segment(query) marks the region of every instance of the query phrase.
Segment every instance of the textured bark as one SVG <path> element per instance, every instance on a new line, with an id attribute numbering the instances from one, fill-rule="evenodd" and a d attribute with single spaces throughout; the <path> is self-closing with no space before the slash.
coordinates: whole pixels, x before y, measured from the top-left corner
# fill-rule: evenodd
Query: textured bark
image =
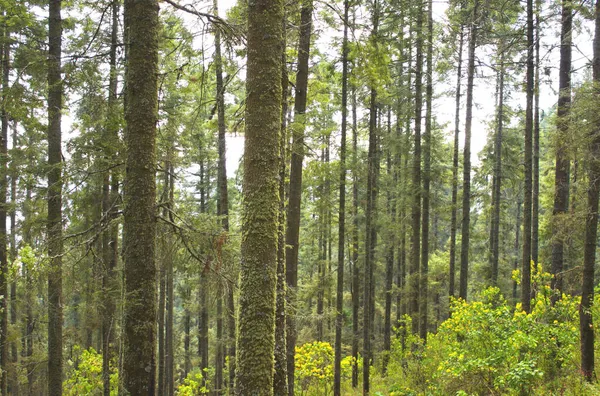
<path id="1" fill-rule="evenodd" d="M 502 139 L 504 111 L 504 79 L 505 75 L 504 58 L 504 48 L 502 44 L 498 46 L 498 51 L 500 55 L 500 65 L 498 73 L 498 93 L 497 116 L 497 125 L 494 148 L 494 172 L 492 214 L 491 249 L 491 284 L 497 287 L 498 275 L 499 254 L 500 212 L 502 169 Z"/>
<path id="2" fill-rule="evenodd" d="M 353 267 L 352 280 L 352 311 L 353 323 L 352 354 L 354 361 L 352 368 L 352 388 L 358 387 L 358 366 L 357 362 L 359 349 L 360 335 L 359 317 L 360 309 L 360 286 L 361 282 L 360 275 L 360 270 L 358 265 L 359 259 L 359 230 L 358 207 L 358 180 L 357 171 L 358 165 L 357 144 L 358 136 L 356 87 L 352 86 L 352 150 L 353 156 L 352 160 L 353 164 L 353 204 L 352 212 L 353 218 L 352 241 L 352 263 Z"/>
<path id="3" fill-rule="evenodd" d="M 294 359 L 297 333 L 295 321 L 295 299 L 297 284 L 300 215 L 302 188 L 302 172 L 304 151 L 305 114 L 306 110 L 309 70 L 308 65 L 310 50 L 310 41 L 312 25 L 313 0 L 302 0 L 301 17 L 298 48 L 298 68 L 296 78 L 296 89 L 294 107 L 294 121 L 291 126 L 293 143 L 292 147 L 289 182 L 290 183 L 286 230 L 286 278 L 288 289 L 288 309 L 286 329 L 287 345 L 287 356 L 288 388 L 289 396 L 294 396 L 294 376 L 295 368 Z"/>
<path id="4" fill-rule="evenodd" d="M 337 287 L 336 292 L 335 346 L 334 369 L 334 385 L 333 390 L 334 396 L 341 396 L 341 370 L 342 348 L 343 314 L 343 307 L 345 251 L 346 179 L 346 151 L 347 129 L 348 97 L 348 56 L 349 52 L 348 39 L 348 29 L 350 4 L 349 0 L 344 0 L 344 33 L 342 47 L 342 67 L 341 130 L 340 155 L 339 196 L 338 233 Z"/>
<path id="5" fill-rule="evenodd" d="M 14 261 L 18 254 L 17 235 L 18 231 L 16 226 L 17 188 L 18 171 L 14 160 L 12 160 L 9 169 L 11 182 L 10 216 L 11 233 L 10 242 L 10 256 Z M 12 394 L 16 395 L 20 395 L 20 385 L 18 373 L 19 364 L 18 343 L 15 339 L 11 344 L 11 356 L 12 366 L 10 384 Z M 18 327 L 18 311 L 19 305 L 17 293 L 17 279 L 15 278 L 11 284 L 11 318 L 10 316 L 11 326 Z M 17 133 L 17 122 L 14 120 L 12 132 L 12 151 L 16 151 Z M 26 348 L 26 339 L 24 336 L 21 341 L 22 346 Z"/>
<path id="6" fill-rule="evenodd" d="M 470 211 L 471 185 L 470 181 L 471 177 L 471 138 L 473 103 L 473 90 L 475 70 L 475 53 L 477 42 L 477 24 L 479 0 L 475 0 L 471 17 L 470 27 L 469 48 L 469 57 L 467 69 L 467 86 L 466 109 L 465 132 L 465 141 L 463 153 L 463 188 L 462 211 L 462 240 L 461 245 L 460 274 L 459 297 L 467 301 L 470 237 Z"/>
<path id="7" fill-rule="evenodd" d="M 57 396 L 62 394 L 62 371 L 63 366 L 62 345 L 62 326 L 63 322 L 62 293 L 62 255 L 63 251 L 62 230 L 62 183 L 61 118 L 63 87 L 61 73 L 61 57 L 62 35 L 61 0 L 50 0 L 49 5 L 49 25 L 48 80 L 48 196 L 48 255 L 50 259 L 48 271 L 48 395 Z"/>
<path id="8" fill-rule="evenodd" d="M 7 244 L 8 240 L 7 235 L 7 216 L 8 170 L 7 166 L 8 158 L 8 141 L 9 115 L 6 107 L 6 103 L 8 99 L 10 56 L 10 33 L 5 25 L 2 30 L 2 44 L 0 47 L 1 54 L 0 54 L 2 74 L 1 79 L 2 89 L 1 87 L 2 107 L 0 111 L 1 124 L 0 147 L 0 294 L 2 298 L 0 302 L 0 394 L 4 396 L 8 394 L 8 375 L 10 363 L 9 358 L 8 323 L 9 302 L 8 283 L 8 253 Z"/>
<path id="9" fill-rule="evenodd" d="M 412 226 L 411 249 L 411 258 L 409 286 L 410 303 L 409 304 L 409 313 L 412 319 L 412 331 L 416 334 L 419 329 L 419 297 L 420 277 L 421 221 L 422 188 L 421 185 L 421 142 L 422 120 L 422 101 L 423 47 L 423 32 L 424 6 L 420 2 L 416 10 L 417 15 L 416 26 L 416 53 L 414 101 L 415 105 L 414 150 L 413 154 L 412 175 L 412 197 L 413 201 L 411 210 Z"/>
<path id="10" fill-rule="evenodd" d="M 281 100 L 282 106 L 281 131 L 279 145 L 279 192 L 280 198 L 278 228 L 277 269 L 277 288 L 275 342 L 275 350 L 274 355 L 275 363 L 275 372 L 273 380 L 273 394 L 284 396 L 288 394 L 287 362 L 286 329 L 286 293 L 287 289 L 286 274 L 285 218 L 286 212 L 285 198 L 287 166 L 286 154 L 288 138 L 287 129 L 288 95 L 289 89 L 286 52 L 287 48 L 287 34 L 286 30 L 287 14 L 284 7 L 284 15 L 282 19 L 283 39 L 283 50 L 281 54 L 282 64 L 281 75 L 282 95 Z"/>
<path id="11" fill-rule="evenodd" d="M 237 369 L 236 374 L 236 395 L 272 395 L 274 364 L 277 250 L 278 243 L 279 183 L 279 140 L 281 125 L 281 99 L 282 95 L 281 78 L 283 42 L 282 26 L 283 4 L 282 0 L 256 0 L 248 9 L 248 27 L 247 44 L 248 50 L 246 92 L 246 127 L 244 161 L 240 299 L 239 304 Z"/>
<path id="12" fill-rule="evenodd" d="M 158 277 L 159 285 L 158 284 L 159 292 L 158 303 L 157 326 L 158 326 L 157 333 L 158 342 L 157 361 L 158 370 L 157 387 L 158 393 L 164 394 L 165 390 L 165 318 L 166 296 L 165 277 L 166 279 L 164 265 L 160 265 Z"/>
<path id="13" fill-rule="evenodd" d="M 536 0 L 535 31 L 536 31 L 535 50 L 535 78 L 534 109 L 533 153 L 533 161 L 532 165 L 533 169 L 532 182 L 532 231 L 531 254 L 534 264 L 537 268 L 539 252 L 539 217 L 540 173 L 540 105 L 540 77 L 539 73 L 540 69 L 540 49 L 541 33 L 540 22 L 541 0 Z"/>
<path id="14" fill-rule="evenodd" d="M 156 304 L 156 278 L 155 255 L 156 220 L 155 206 L 156 192 L 155 170 L 156 164 L 156 134 L 158 98 L 157 92 L 158 62 L 158 2 L 154 0 L 143 1 L 125 0 L 125 21 L 127 60 L 125 97 L 126 101 L 125 111 L 127 156 L 124 189 L 124 230 L 123 234 L 125 287 L 123 381 L 124 391 L 134 395 L 151 395 L 155 394 Z"/>
<path id="15" fill-rule="evenodd" d="M 430 205 L 431 163 L 432 107 L 433 91 L 433 83 L 432 79 L 433 71 L 433 31 L 432 0 L 428 0 L 427 13 L 427 22 L 428 26 L 427 33 L 426 78 L 426 106 L 425 129 L 423 149 L 423 169 L 422 234 L 422 243 L 420 283 L 420 322 L 419 324 L 420 336 L 426 343 L 427 338 L 428 322 L 428 270 L 429 248 Z"/>
<path id="16" fill-rule="evenodd" d="M 530 311 L 531 293 L 531 254 L 532 190 L 532 149 L 533 115 L 534 79 L 534 43 L 533 36 L 534 32 L 533 13 L 533 0 L 527 0 L 527 48 L 526 89 L 527 97 L 525 123 L 525 142 L 524 165 L 524 173 L 525 177 L 524 190 L 523 229 L 522 273 L 521 288 L 521 295 L 522 309 L 529 314 Z"/>
<path id="17" fill-rule="evenodd" d="M 208 265 L 201 270 L 199 284 L 199 294 L 198 298 L 199 302 L 198 331 L 198 354 L 200 358 L 200 368 L 203 378 L 203 386 L 206 386 L 207 382 L 208 356 L 209 337 L 208 336 L 208 278 L 207 280 Z M 200 162 L 200 209 L 201 213 L 207 213 L 207 200 L 208 202 L 206 169 L 203 158 Z"/>
<path id="18" fill-rule="evenodd" d="M 165 264 L 166 313 L 165 324 L 165 387 L 164 396 L 173 396 L 174 392 L 174 293 L 174 275 L 173 270 L 174 260 L 172 247 L 171 243 L 166 247 Z M 165 164 L 165 187 L 168 194 L 168 202 L 165 208 L 168 213 L 168 217 L 173 224 L 174 222 L 173 214 L 174 192 L 174 170 L 172 160 L 174 153 L 174 147 L 170 144 L 167 155 L 167 160 Z M 167 234 L 165 237 L 167 242 L 172 241 L 171 236 Z M 169 140 L 174 143 L 174 136 Z"/>
<path id="19" fill-rule="evenodd" d="M 464 26 L 461 24 L 459 35 L 459 45 L 457 69 L 457 77 L 455 96 L 455 111 L 453 157 L 452 180 L 451 228 L 450 245 L 449 280 L 449 296 L 452 297 L 455 295 L 455 280 L 456 246 L 456 242 L 458 210 L 458 183 L 459 161 L 459 144 L 460 122 L 460 106 L 461 92 L 462 70 L 463 51 L 464 39 Z"/>
<path id="20" fill-rule="evenodd" d="M 520 241 L 521 219 L 521 209 L 522 203 L 520 199 L 517 205 L 517 211 L 516 224 L 514 252 L 513 271 L 518 270 L 519 256 L 519 247 L 521 246 Z M 518 294 L 518 285 L 516 281 L 513 281 L 513 286 L 512 293 L 513 301 L 517 302 Z"/>
<path id="21" fill-rule="evenodd" d="M 556 301 L 562 293 L 563 289 L 562 274 L 564 261 L 565 239 L 568 233 L 564 221 L 569 207 L 569 185 L 570 159 L 568 153 L 568 143 L 570 131 L 569 122 L 571 99 L 572 19 L 572 6 L 570 0 L 562 0 L 562 7 L 561 41 L 560 54 L 559 83 L 559 93 L 557 111 L 557 127 L 558 135 L 556 151 L 554 200 L 552 232 L 552 265 L 551 270 L 553 275 L 551 286 L 555 291 L 552 301 Z"/>
<path id="22" fill-rule="evenodd" d="M 600 195 L 600 128 L 597 124 L 590 136 L 591 140 L 589 148 L 590 154 L 589 181 L 584 255 L 581 303 L 579 307 L 581 344 L 581 370 L 584 377 L 587 381 L 592 381 L 594 376 L 594 337 L 593 319 L 591 311 L 594 297 L 594 270 L 596 254 L 599 199 Z M 595 85 L 594 91 L 597 99 L 600 95 L 600 58 L 600 1 L 597 1 L 595 7 L 595 34 L 593 44 L 593 78 Z"/>
<path id="23" fill-rule="evenodd" d="M 388 363 L 390 359 L 392 323 L 391 319 L 393 286 L 394 278 L 394 257 L 396 245 L 394 232 L 388 238 L 387 244 L 385 282 L 385 295 L 383 348 L 384 352 L 382 360 L 382 374 L 386 376 Z M 393 140 L 391 122 L 391 107 L 389 107 L 387 117 L 387 133 L 388 141 L 386 166 L 388 174 L 390 180 L 397 182 L 396 175 L 396 167 L 392 164 L 391 151 L 393 144 Z M 390 216 L 391 224 L 396 224 L 396 195 L 392 189 L 388 189 L 386 198 L 387 202 L 387 214 Z M 395 187 L 396 183 L 391 186 Z"/>
<path id="24" fill-rule="evenodd" d="M 116 327 L 115 317 L 117 288 L 115 271 L 118 258 L 118 225 L 113 223 L 116 217 L 119 185 L 119 176 L 116 169 L 106 171 L 103 179 L 103 216 L 106 222 L 105 230 L 102 235 L 103 251 L 103 262 L 104 266 L 102 274 L 103 278 L 102 283 L 104 302 L 103 306 L 104 310 L 102 319 L 103 391 L 104 396 L 110 396 L 110 362 L 114 357 L 116 352 L 113 344 L 114 334 Z M 106 164 L 107 170 L 116 163 L 117 157 L 115 148 L 119 139 L 118 123 L 114 120 L 118 115 L 119 110 L 117 106 L 117 59 L 118 33 L 120 5 L 118 0 L 113 0 L 111 8 L 112 19 L 111 34 L 111 44 L 109 58 L 109 83 L 108 102 L 109 114 L 106 121 L 106 142 L 105 157 L 112 162 Z"/>

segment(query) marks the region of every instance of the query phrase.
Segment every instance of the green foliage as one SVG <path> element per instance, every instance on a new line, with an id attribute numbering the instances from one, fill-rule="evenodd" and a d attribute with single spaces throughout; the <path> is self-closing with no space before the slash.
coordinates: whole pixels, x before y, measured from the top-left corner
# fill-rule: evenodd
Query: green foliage
<path id="1" fill-rule="evenodd" d="M 69 371 L 67 375 L 67 379 L 63 384 L 63 388 L 65 396 L 94 395 L 101 395 L 103 391 L 102 366 L 102 356 L 93 348 L 82 350 L 80 346 L 76 345 L 73 348 L 73 357 L 68 360 Z M 115 362 L 111 362 L 111 372 L 110 376 L 111 390 L 110 395 L 118 395 L 118 372 L 115 366 Z"/>
<path id="2" fill-rule="evenodd" d="M 302 394 L 327 395 L 330 391 L 333 381 L 334 369 L 333 371 L 334 357 L 334 351 L 331 345 L 326 342 L 314 341 L 316 342 L 308 343 L 296 347 L 295 360 L 295 380 L 297 385 L 301 390 Z M 351 377 L 352 365 L 354 360 L 352 356 L 348 356 L 341 360 L 341 372 L 343 380 Z"/>
<path id="3" fill-rule="evenodd" d="M 425 347 L 416 336 L 406 334 L 400 327 L 392 348 L 392 360 L 389 367 L 388 391 L 395 395 L 420 394 L 446 395 L 451 394 L 505 394 L 509 395 L 526 394 L 553 394 L 567 389 L 575 394 L 594 394 L 594 390 L 582 383 L 577 369 L 579 348 L 578 311 L 578 298 L 564 294 L 552 306 L 551 299 L 554 293 L 549 286 L 551 275 L 543 272 L 540 265 L 540 270 L 533 273 L 533 284 L 537 285 L 536 296 L 532 302 L 532 313 L 526 314 L 518 304 L 515 310 L 505 299 L 498 288 L 492 287 L 482 292 L 479 301 L 467 302 L 459 299 L 452 302 L 452 316 L 440 325 L 437 334 L 431 334 Z"/>
<path id="4" fill-rule="evenodd" d="M 184 380 L 182 384 L 177 388 L 177 394 L 181 396 L 195 396 L 204 394 L 208 394 L 210 388 L 209 384 L 203 386 L 203 377 L 201 372 L 199 369 L 195 369 L 190 372 Z"/>

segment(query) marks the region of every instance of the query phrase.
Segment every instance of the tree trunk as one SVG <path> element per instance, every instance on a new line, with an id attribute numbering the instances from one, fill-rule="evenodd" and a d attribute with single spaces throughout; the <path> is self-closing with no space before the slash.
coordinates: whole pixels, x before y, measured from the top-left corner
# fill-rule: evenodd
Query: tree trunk
<path id="1" fill-rule="evenodd" d="M 126 145 L 127 149 L 126 174 L 124 189 L 124 229 L 123 236 L 124 252 L 125 300 L 123 382 L 125 391 L 133 395 L 151 395 L 155 394 L 156 290 L 155 246 L 156 232 L 156 215 L 155 211 L 156 185 L 155 177 L 156 157 L 155 153 L 158 98 L 158 34 L 159 28 L 158 13 L 159 9 L 157 0 L 150 0 L 142 3 L 134 0 L 125 0 L 125 29 L 127 33 L 127 57 L 125 101 Z"/>
<path id="2" fill-rule="evenodd" d="M 592 307 L 594 296 L 594 271 L 597 243 L 597 232 L 600 189 L 600 127 L 596 125 L 596 129 L 591 134 L 589 180 L 588 199 L 583 270 L 581 303 L 579 307 L 581 343 L 581 370 L 584 377 L 587 381 L 592 382 L 594 375 L 594 333 L 592 311 Z M 597 1 L 595 7 L 595 35 L 593 45 L 593 79 L 595 84 L 600 83 L 600 1 Z M 598 84 L 595 88 L 596 99 L 600 94 Z"/>
<path id="3" fill-rule="evenodd" d="M 569 184 L 570 162 L 568 151 L 568 141 L 570 132 L 569 123 L 569 117 L 571 102 L 571 64 L 572 52 L 571 48 L 572 40 L 572 6 L 569 0 L 562 0 L 562 17 L 561 36 L 559 82 L 559 93 L 557 111 L 557 125 L 558 135 L 556 151 L 554 203 L 553 212 L 552 243 L 552 272 L 553 276 L 551 285 L 554 292 L 552 298 L 553 303 L 560 298 L 563 290 L 562 274 L 564 260 L 565 238 L 568 233 L 568 227 L 565 222 L 565 218 L 568 212 L 569 200 Z"/>
<path id="4" fill-rule="evenodd" d="M 158 393 L 164 394 L 165 390 L 165 319 L 166 297 L 166 273 L 164 263 L 160 264 L 158 277 L 159 283 L 158 287 L 159 291 L 157 323 L 158 331 L 158 352 L 157 356 L 158 366 L 158 378 L 157 387 Z"/>
<path id="5" fill-rule="evenodd" d="M 273 395 L 288 395 L 287 361 L 286 330 L 286 262 L 285 229 L 286 201 L 285 197 L 287 165 L 286 153 L 288 142 L 287 126 L 288 96 L 289 88 L 286 51 L 287 47 L 287 13 L 284 5 L 284 14 L 282 19 L 283 39 L 283 49 L 281 54 L 282 64 L 281 74 L 282 94 L 281 100 L 282 106 L 281 131 L 279 145 L 279 192 L 280 198 L 278 228 L 277 271 L 277 290 L 276 313 L 275 344 L 275 371 L 273 383 Z"/>
<path id="6" fill-rule="evenodd" d="M 540 99 L 540 78 L 539 74 L 540 64 L 540 47 L 541 35 L 540 20 L 541 0 L 536 0 L 536 12 L 535 29 L 536 33 L 535 48 L 535 78 L 534 109 L 533 151 L 532 200 L 532 232 L 531 255 L 535 266 L 537 267 L 539 252 L 539 207 L 540 169 L 540 107 L 539 103 Z"/>
<path id="7" fill-rule="evenodd" d="M 391 320 L 393 284 L 394 280 L 394 266 L 395 240 L 396 236 L 393 230 L 388 237 L 387 245 L 386 262 L 385 291 L 384 332 L 383 341 L 384 352 L 382 362 L 382 375 L 386 375 L 387 367 L 390 358 L 392 325 Z M 391 124 L 391 106 L 388 110 L 387 119 L 388 124 L 387 129 L 388 144 L 387 153 L 387 161 L 386 166 L 390 181 L 395 179 L 396 169 L 392 164 L 391 153 L 391 148 L 394 147 Z M 387 192 L 387 214 L 390 216 L 391 224 L 396 224 L 396 195 L 393 190 L 396 187 L 395 182 Z"/>
<path id="8" fill-rule="evenodd" d="M 61 12 L 62 0 L 49 0 L 49 25 L 48 80 L 48 196 L 48 254 L 50 261 L 48 273 L 48 396 L 58 396 L 62 394 L 62 374 L 63 370 L 62 341 L 63 310 L 62 305 L 62 255 L 63 251 L 62 228 L 63 224 L 62 215 L 62 180 L 61 123 L 62 99 L 63 92 L 61 70 L 62 24 Z M 5 266 L 6 259 L 0 258 Z M 6 356 L 3 349 L 2 355 Z M 1 389 L 6 389 L 4 384 Z M 6 361 L 3 357 L 2 362 Z"/>
<path id="9" fill-rule="evenodd" d="M 342 349 L 343 309 L 345 249 L 345 228 L 346 194 L 346 151 L 348 99 L 348 56 L 349 52 L 348 39 L 348 29 L 350 4 L 349 0 L 344 0 L 344 33 L 342 47 L 342 77 L 341 132 L 340 155 L 339 203 L 338 226 L 338 252 L 337 275 L 336 306 L 335 333 L 334 385 L 333 392 L 335 396 L 341 396 L 341 369 Z"/>
<path id="10" fill-rule="evenodd" d="M 353 164 L 353 207 L 352 211 L 353 218 L 352 241 L 352 262 L 353 266 L 352 283 L 352 307 L 353 327 L 352 350 L 353 363 L 352 368 L 352 388 L 358 387 L 358 366 L 357 362 L 358 356 L 360 337 L 359 312 L 360 314 L 360 287 L 361 281 L 358 263 L 359 259 L 359 230 L 358 207 L 358 157 L 357 152 L 358 148 L 357 103 L 356 87 L 352 85 L 352 138 L 353 142 L 352 150 L 353 156 L 352 160 Z"/>
<path id="11" fill-rule="evenodd" d="M 241 274 L 238 329 L 238 357 L 236 387 L 236 395 L 273 395 L 277 263 L 279 194 L 279 140 L 281 125 L 281 103 L 282 93 L 281 80 L 283 41 L 282 21 L 283 15 L 283 2 L 279 0 L 257 0 L 248 9 L 248 27 L 247 42 L 248 50 L 246 92 L 246 124 L 244 161 Z"/>
<path id="12" fill-rule="evenodd" d="M 458 52 L 457 77 L 455 96 L 455 115 L 453 157 L 452 180 L 451 228 L 450 245 L 449 280 L 449 296 L 452 297 L 455 295 L 455 278 L 456 246 L 456 240 L 458 217 L 458 182 L 459 160 L 459 144 L 460 122 L 460 108 L 463 52 L 464 38 L 464 26 L 461 23 L 459 35 L 459 48 Z"/>
<path id="13" fill-rule="evenodd" d="M 521 218 L 521 209 L 522 203 L 520 199 L 517 203 L 516 233 L 515 239 L 514 252 L 515 255 L 513 263 L 513 271 L 516 271 L 518 269 L 519 255 L 520 240 Z M 512 293 L 513 301 L 517 302 L 518 294 L 518 285 L 516 281 L 513 281 L 513 288 Z"/>
<path id="14" fill-rule="evenodd" d="M 417 36 L 416 45 L 415 94 L 414 98 L 415 110 L 414 144 L 413 163 L 412 195 L 413 201 L 411 212 L 412 222 L 411 255 L 410 278 L 409 290 L 410 298 L 409 313 L 412 319 L 412 330 L 414 334 L 418 333 L 419 327 L 419 299 L 420 277 L 421 210 L 422 198 L 421 173 L 421 141 L 422 119 L 422 84 L 423 62 L 423 31 L 424 7 L 421 2 L 417 7 L 416 32 Z"/>
<path id="15" fill-rule="evenodd" d="M 11 246 L 10 255 L 12 260 L 16 260 L 18 253 L 16 219 L 17 191 L 17 183 L 18 175 L 16 165 L 14 159 L 12 159 L 10 169 L 11 186 L 10 215 L 11 234 L 10 245 Z M 19 365 L 18 343 L 15 339 L 11 344 L 12 366 L 11 390 L 14 395 L 20 395 L 20 386 L 18 373 Z M 16 277 L 11 284 L 11 323 L 16 329 L 18 321 L 18 311 L 17 280 Z M 12 145 L 13 153 L 16 149 L 17 135 L 17 122 L 15 121 L 13 125 L 12 136 Z M 25 341 L 25 337 L 23 337 L 22 341 Z M 24 342 L 21 344 L 26 346 Z"/>
<path id="16" fill-rule="evenodd" d="M 428 13 L 427 20 L 428 24 L 427 43 L 427 51 L 426 60 L 427 64 L 426 75 L 426 109 L 425 130 L 423 150 L 423 190 L 422 194 L 423 198 L 422 207 L 422 244 L 421 263 L 420 286 L 420 322 L 419 326 L 420 336 L 426 343 L 427 338 L 428 322 L 428 270 L 429 248 L 430 206 L 431 162 L 432 108 L 433 86 L 432 76 L 433 72 L 433 29 L 432 6 L 432 0 L 428 0 Z"/>
<path id="17" fill-rule="evenodd" d="M 532 199 L 532 149 L 533 115 L 534 77 L 534 44 L 533 35 L 534 31 L 533 14 L 533 0 L 527 0 L 527 67 L 526 88 L 527 98 L 526 109 L 525 132 L 524 173 L 525 174 L 524 197 L 523 222 L 523 241 L 521 295 L 522 309 L 528 313 L 530 312 L 531 290 L 531 259 Z"/>
<path id="18" fill-rule="evenodd" d="M 310 42 L 312 23 L 313 0 L 302 0 L 301 17 L 298 48 L 298 68 L 296 78 L 296 90 L 294 106 L 294 121 L 291 126 L 293 138 L 289 181 L 290 179 L 288 210 L 286 230 L 286 246 L 288 246 L 286 253 L 286 278 L 288 289 L 287 303 L 288 309 L 286 326 L 288 387 L 289 396 L 294 396 L 295 350 L 297 334 L 295 318 L 295 300 L 297 284 L 300 215 L 302 188 L 302 172 L 304 151 L 305 114 L 306 110 L 309 66 Z"/>
<path id="19" fill-rule="evenodd" d="M 463 171 L 462 228 L 462 233 L 460 271 L 459 297 L 466 301 L 468 292 L 468 279 L 469 259 L 470 237 L 470 195 L 471 185 L 470 181 L 471 177 L 471 135 L 472 123 L 473 101 L 473 92 L 475 69 L 475 53 L 477 42 L 477 24 L 479 0 L 475 0 L 471 17 L 470 27 L 469 50 L 469 57 L 467 71 L 467 88 L 466 109 L 465 132 L 465 141 L 463 155 Z"/>
<path id="20" fill-rule="evenodd" d="M 500 214 L 501 192 L 502 166 L 502 139 L 504 111 L 504 80 L 505 76 L 504 57 L 504 46 L 502 41 L 498 48 L 498 52 L 500 56 L 500 65 L 498 73 L 498 97 L 497 120 L 497 127 L 495 139 L 494 152 L 495 160 L 494 164 L 493 203 L 492 223 L 491 242 L 491 256 L 492 260 L 491 271 L 491 285 L 497 286 L 498 276 L 499 252 Z"/>
<path id="21" fill-rule="evenodd" d="M 104 310 L 102 327 L 103 383 L 103 396 L 110 396 L 110 361 L 115 355 L 115 349 L 112 344 L 116 328 L 115 317 L 116 304 L 115 299 L 115 294 L 117 290 L 115 270 L 118 258 L 118 224 L 112 224 L 116 217 L 119 183 L 117 170 L 105 171 L 103 183 L 103 207 L 102 212 L 106 223 L 102 238 L 103 246 L 103 258 L 104 268 L 102 273 L 103 279 Z M 120 111 L 117 107 L 117 59 L 119 12 L 119 0 L 113 0 L 111 8 L 112 17 L 111 36 L 111 44 L 109 58 L 109 83 L 108 102 L 109 114 L 106 121 L 107 139 L 109 143 L 106 150 L 106 158 L 112 162 L 105 165 L 107 169 L 115 165 L 117 157 L 113 147 L 117 145 L 119 128 L 115 119 Z"/>

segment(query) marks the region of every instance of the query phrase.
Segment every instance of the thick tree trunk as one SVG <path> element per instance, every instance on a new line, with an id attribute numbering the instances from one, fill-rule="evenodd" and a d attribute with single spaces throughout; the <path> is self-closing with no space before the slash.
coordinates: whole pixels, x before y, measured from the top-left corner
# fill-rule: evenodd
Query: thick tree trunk
<path id="1" fill-rule="evenodd" d="M 534 32 L 533 13 L 533 0 L 527 0 L 527 52 L 526 91 L 527 95 L 525 129 L 525 142 L 524 165 L 525 182 L 524 187 L 523 231 L 522 273 L 521 288 L 521 295 L 522 309 L 528 313 L 530 312 L 531 290 L 531 251 L 532 207 L 532 149 L 533 115 L 534 79 L 534 43 L 533 36 Z"/>
<path id="2" fill-rule="evenodd" d="M 283 41 L 282 21 L 283 15 L 283 2 L 279 0 L 257 0 L 248 9 L 248 32 L 247 39 L 248 51 L 246 93 L 246 126 L 244 160 L 242 242 L 241 255 L 242 259 L 238 327 L 238 349 L 236 379 L 236 395 L 273 395 L 276 289 L 277 277 L 278 215 L 280 202 L 278 177 L 279 173 L 279 154 L 281 122 L 281 103 L 282 93 L 281 80 Z"/>
<path id="3" fill-rule="evenodd" d="M 63 251 L 62 228 L 62 179 L 61 124 L 62 98 L 63 93 L 61 69 L 62 25 L 61 10 L 62 0 L 49 0 L 49 25 L 48 80 L 48 186 L 48 253 L 50 260 L 48 271 L 48 395 L 53 396 L 58 396 L 62 394 L 62 374 L 63 370 L 62 341 L 63 311 L 62 306 L 62 255 Z"/>
<path id="4" fill-rule="evenodd" d="M 568 228 L 565 222 L 565 217 L 568 213 L 569 199 L 569 185 L 570 159 L 568 153 L 568 142 L 570 131 L 569 120 L 571 97 L 572 19 L 572 6 L 570 1 L 562 0 L 562 18 L 559 77 L 559 92 L 557 112 L 557 128 L 559 136 L 556 140 L 555 184 L 554 197 L 552 237 L 552 266 L 551 270 L 553 275 L 551 285 L 555 292 L 552 299 L 553 303 L 559 298 L 563 290 L 562 274 L 564 261 L 565 239 L 568 233 Z"/>
<path id="5" fill-rule="evenodd" d="M 127 33 L 127 60 L 125 101 L 126 140 L 127 154 L 124 193 L 124 230 L 123 234 L 124 252 L 125 300 L 123 382 L 124 390 L 133 395 L 153 395 L 155 391 L 156 295 L 155 239 L 156 235 L 156 215 L 155 210 L 156 188 L 155 174 L 156 160 L 156 135 L 158 95 L 158 34 L 159 28 L 158 13 L 159 9 L 157 0 L 149 0 L 142 3 L 134 0 L 125 0 L 125 20 L 124 29 Z"/>
<path id="6" fill-rule="evenodd" d="M 598 214 L 600 191 L 600 127 L 596 126 L 591 135 L 589 180 L 584 257 L 583 270 L 581 303 L 579 307 L 581 343 L 581 370 L 584 377 L 587 381 L 592 381 L 594 376 L 594 333 L 592 311 L 592 307 L 594 296 L 594 269 L 596 257 Z M 600 85 L 600 1 L 596 1 L 595 10 L 595 35 L 593 45 L 593 82 Z M 596 84 L 594 92 L 597 99 L 600 95 L 600 91 Z"/>
<path id="7" fill-rule="evenodd" d="M 467 86 L 466 109 L 465 132 L 465 141 L 463 153 L 463 188 L 462 211 L 462 236 L 461 249 L 460 274 L 459 297 L 466 301 L 468 292 L 468 280 L 470 237 L 470 230 L 471 166 L 471 138 L 473 103 L 473 92 L 475 69 L 475 53 L 477 42 L 477 20 L 478 16 L 479 0 L 475 0 L 471 17 L 470 27 L 469 50 L 469 57 L 467 69 Z"/>
<path id="8" fill-rule="evenodd" d="M 296 90 L 294 106 L 294 121 L 291 126 L 293 143 L 291 156 L 289 196 L 286 231 L 286 269 L 286 278 L 288 289 L 288 294 L 287 298 L 288 306 L 287 322 L 286 326 L 288 387 L 289 396 L 294 396 L 295 350 L 297 334 L 295 318 L 295 300 L 297 284 L 300 214 L 302 189 L 302 173 L 304 154 L 305 115 L 306 109 L 309 71 L 308 64 L 310 52 L 310 41 L 312 26 L 313 0 L 302 0 L 301 19 L 298 48 L 298 68 L 296 78 Z"/>
<path id="9" fill-rule="evenodd" d="M 459 161 L 459 144 L 460 122 L 460 108 L 461 92 L 462 70 L 463 51 L 464 39 L 464 26 L 461 23 L 459 35 L 459 44 L 457 70 L 457 78 L 455 96 L 455 111 L 453 157 L 452 180 L 451 228 L 450 245 L 449 280 L 449 296 L 452 297 L 455 295 L 455 281 L 456 245 L 456 237 L 458 225 L 458 183 Z"/>
<path id="10" fill-rule="evenodd" d="M 334 386 L 333 390 L 334 396 L 341 396 L 341 370 L 342 348 L 343 310 L 345 247 L 346 183 L 346 151 L 347 129 L 348 97 L 348 56 L 349 52 L 348 39 L 348 29 L 350 4 L 349 0 L 344 0 L 344 33 L 342 47 L 342 84 L 341 113 L 342 117 L 341 124 L 340 161 L 339 198 L 338 231 L 338 251 L 337 274 L 336 304 L 335 337 L 334 378 Z"/>

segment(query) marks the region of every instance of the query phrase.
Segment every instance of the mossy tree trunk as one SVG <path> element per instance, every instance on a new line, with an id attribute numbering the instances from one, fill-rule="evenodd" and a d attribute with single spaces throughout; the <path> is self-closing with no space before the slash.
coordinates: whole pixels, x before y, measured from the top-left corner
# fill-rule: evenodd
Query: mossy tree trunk
<path id="1" fill-rule="evenodd" d="M 158 98 L 158 53 L 159 9 L 157 0 L 138 1 L 125 0 L 125 23 L 127 60 L 125 100 L 126 141 L 127 153 L 124 192 L 124 269 L 125 283 L 123 384 L 125 391 L 132 395 L 155 395 L 156 306 L 156 278 L 155 255 L 156 219 L 155 207 L 156 191 L 155 171 L 156 163 L 156 137 Z"/>
<path id="2" fill-rule="evenodd" d="M 281 126 L 281 101 L 282 93 L 281 78 L 283 42 L 282 20 L 283 16 L 283 0 L 256 0 L 248 5 L 248 22 L 247 45 L 248 49 L 246 91 L 246 120 L 244 164 L 241 265 L 236 378 L 236 395 L 273 395 L 275 329 L 276 279 L 278 236 L 278 222 L 280 202 L 279 189 L 279 141 Z"/>

